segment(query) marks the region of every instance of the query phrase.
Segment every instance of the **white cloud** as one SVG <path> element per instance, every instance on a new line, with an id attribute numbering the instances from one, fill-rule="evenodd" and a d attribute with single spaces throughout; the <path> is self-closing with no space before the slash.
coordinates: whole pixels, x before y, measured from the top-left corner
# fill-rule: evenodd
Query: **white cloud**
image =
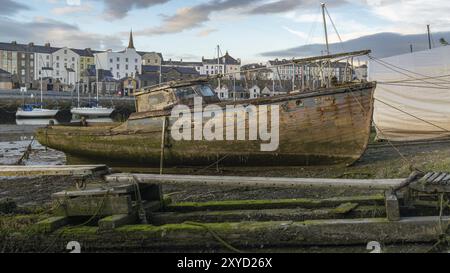
<path id="1" fill-rule="evenodd" d="M 70 5 L 62 7 L 57 7 L 52 9 L 51 12 L 56 15 L 64 15 L 78 13 L 86 13 L 90 12 L 94 10 L 94 7 L 90 4 L 83 4 L 78 6 L 76 5 Z"/>

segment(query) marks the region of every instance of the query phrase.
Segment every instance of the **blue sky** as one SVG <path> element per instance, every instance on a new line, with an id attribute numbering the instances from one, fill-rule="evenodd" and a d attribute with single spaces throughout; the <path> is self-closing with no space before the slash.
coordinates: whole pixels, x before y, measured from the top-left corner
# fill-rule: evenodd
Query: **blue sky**
<path id="1" fill-rule="evenodd" d="M 0 11 L 0 35 L 2 41 L 11 41 L 43 43 L 50 42 L 54 45 L 85 48 L 90 47 L 96 49 L 121 49 L 127 44 L 128 32 L 132 28 L 135 33 L 135 44 L 138 50 L 162 52 L 166 59 L 200 60 L 202 56 L 212 58 L 217 44 L 221 45 L 223 53 L 228 50 L 231 55 L 242 59 L 245 63 L 266 60 L 261 54 L 270 51 L 278 51 L 312 43 L 323 43 L 323 30 L 320 9 L 320 1 L 312 0 L 26 0 L 0 0 L 4 9 Z M 382 0 L 336 0 L 327 2 L 328 9 L 343 41 L 382 32 L 393 32 L 403 34 L 423 33 L 430 22 L 434 31 L 450 31 L 448 15 L 450 10 L 449 1 L 433 0 L 429 1 L 413 0 L 392 1 Z M 337 42 L 338 39 L 329 20 L 328 24 L 331 42 Z"/>

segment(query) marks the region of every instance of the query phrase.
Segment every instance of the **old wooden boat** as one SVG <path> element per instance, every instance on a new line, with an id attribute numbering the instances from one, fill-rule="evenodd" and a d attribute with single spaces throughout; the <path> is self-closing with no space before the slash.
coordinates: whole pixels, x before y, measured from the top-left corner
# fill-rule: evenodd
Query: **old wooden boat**
<path id="1" fill-rule="evenodd" d="M 216 163 L 223 165 L 246 165 L 253 166 L 276 165 L 304 166 L 311 165 L 350 164 L 360 158 L 368 146 L 373 112 L 373 95 L 376 82 L 357 82 L 341 84 L 334 84 L 312 91 L 296 92 L 279 96 L 232 102 L 221 102 L 209 86 L 206 78 L 189 81 L 172 82 L 157 87 L 146 89 L 136 95 L 137 112 L 122 124 L 79 127 L 61 126 L 50 126 L 38 131 L 37 137 L 41 144 L 80 157 L 94 158 L 99 163 L 118 161 L 127 164 L 132 163 L 147 167 L 159 167 L 162 161 L 165 166 L 209 166 Z M 171 116 L 173 108 L 180 105 L 193 106 L 194 97 L 201 97 L 205 101 L 203 106 L 214 104 L 224 109 L 231 105 L 255 106 L 274 105 L 279 106 L 279 145 L 275 151 L 261 151 L 261 144 L 268 143 L 262 140 L 249 140 L 248 131 L 246 140 L 175 140 L 171 131 L 178 119 Z M 235 136 L 239 135 L 239 130 L 249 130 L 249 115 L 245 115 L 245 127 L 236 124 Z M 227 129 L 229 116 L 223 115 L 223 130 Z M 193 128 L 198 125 L 194 117 L 190 122 Z M 203 126 L 212 119 L 203 117 Z"/>

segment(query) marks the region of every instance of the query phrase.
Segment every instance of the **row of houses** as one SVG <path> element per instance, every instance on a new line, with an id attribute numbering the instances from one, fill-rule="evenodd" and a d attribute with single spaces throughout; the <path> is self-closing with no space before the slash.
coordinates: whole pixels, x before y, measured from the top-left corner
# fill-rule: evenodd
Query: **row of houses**
<path id="1" fill-rule="evenodd" d="M 154 84 L 171 79 L 196 77 L 229 73 L 228 78 L 240 79 L 241 60 L 233 58 L 227 53 L 219 58 L 208 59 L 202 58 L 202 62 L 165 61 L 161 53 L 137 51 L 134 45 L 133 34 L 131 31 L 128 46 L 123 51 L 115 52 L 111 50 L 97 51 L 89 48 L 83 49 L 77 49 L 65 47 L 61 48 L 53 47 L 48 43 L 42 46 L 31 43 L 27 44 L 20 44 L 16 42 L 6 43 L 0 43 L 0 69 L 10 73 L 13 77 L 15 87 L 36 88 L 40 86 L 40 81 L 43 80 L 50 86 L 57 84 L 67 91 L 73 90 L 81 84 L 82 90 L 90 90 L 93 83 L 87 80 L 93 77 L 92 73 L 99 70 L 100 82 L 104 79 L 108 82 L 116 81 L 116 85 L 129 79 L 141 81 L 143 86 Z"/>
<path id="2" fill-rule="evenodd" d="M 348 62 L 336 62 L 324 67 L 320 67 L 318 64 L 314 65 L 302 65 L 294 64 L 291 60 L 281 59 L 269 60 L 266 64 L 250 64 L 242 66 L 241 69 L 243 75 L 247 81 L 262 80 L 287 81 L 298 80 L 308 80 L 323 74 L 326 78 L 328 74 L 337 81 L 341 82 L 346 81 L 350 81 L 356 79 L 363 80 L 367 80 L 367 64 L 361 64 L 353 68 Z"/>
<path id="3" fill-rule="evenodd" d="M 260 85 L 256 84 L 248 88 L 246 88 L 240 85 L 233 86 L 229 86 L 224 84 L 214 90 L 218 97 L 222 100 L 236 100 L 251 99 L 255 99 L 263 97 L 269 97 L 287 94 L 288 92 L 286 89 L 279 85 L 270 84 L 264 85 Z"/>

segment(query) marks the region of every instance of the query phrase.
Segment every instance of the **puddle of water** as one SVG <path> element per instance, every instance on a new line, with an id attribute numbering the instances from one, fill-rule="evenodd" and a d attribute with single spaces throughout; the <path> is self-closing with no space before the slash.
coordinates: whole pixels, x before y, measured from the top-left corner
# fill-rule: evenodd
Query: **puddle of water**
<path id="1" fill-rule="evenodd" d="M 0 165 L 15 165 L 25 152 L 32 141 L 34 132 L 39 126 L 25 126 L 9 124 L 0 124 Z M 66 158 L 65 154 L 51 149 L 47 149 L 36 141 L 33 141 L 32 150 L 28 159 L 23 162 L 26 165 L 66 165 Z"/>

